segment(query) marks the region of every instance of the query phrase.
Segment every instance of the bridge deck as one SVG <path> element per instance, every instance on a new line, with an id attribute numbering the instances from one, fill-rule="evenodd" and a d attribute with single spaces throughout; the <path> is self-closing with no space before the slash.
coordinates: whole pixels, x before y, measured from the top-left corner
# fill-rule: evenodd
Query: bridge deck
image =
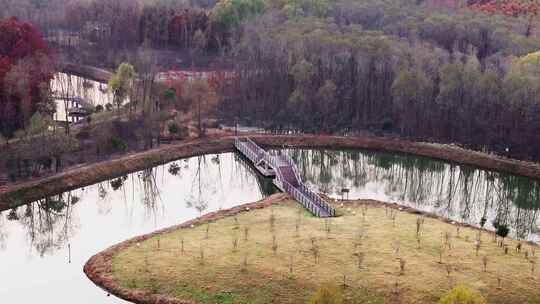
<path id="1" fill-rule="evenodd" d="M 242 139 L 236 139 L 234 144 L 237 150 L 247 157 L 261 173 L 265 176 L 275 176 L 273 183 L 282 191 L 287 193 L 301 204 L 313 214 L 319 217 L 331 217 L 335 216 L 335 209 L 328 204 L 318 195 L 307 187 L 302 181 L 298 173 L 296 166 L 290 157 L 283 155 L 271 154 L 260 147 L 247 137 Z"/>

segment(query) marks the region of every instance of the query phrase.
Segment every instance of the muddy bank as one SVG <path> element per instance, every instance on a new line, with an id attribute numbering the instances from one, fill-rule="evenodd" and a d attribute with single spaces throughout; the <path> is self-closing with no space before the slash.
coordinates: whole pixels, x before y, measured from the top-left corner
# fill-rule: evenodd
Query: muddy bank
<path id="1" fill-rule="evenodd" d="M 160 234 L 171 232 L 178 229 L 187 228 L 193 225 L 199 225 L 243 212 L 249 212 L 249 210 L 259 209 L 267 207 L 271 205 L 282 203 L 290 199 L 288 195 L 280 193 L 268 197 L 258 202 L 241 205 L 230 209 L 213 212 L 203 216 L 176 226 L 171 227 L 133 238 L 113 246 L 95 255 L 88 260 L 83 269 L 85 273 L 91 281 L 108 292 L 116 296 L 128 301 L 139 304 L 193 304 L 193 302 L 160 295 L 156 294 L 152 294 L 132 289 L 126 289 L 119 286 L 113 277 L 112 268 L 112 260 L 114 256 L 123 250 L 135 244 L 146 240 Z"/>
<path id="2" fill-rule="evenodd" d="M 90 66 L 79 65 L 72 63 L 61 63 L 61 71 L 65 73 L 71 74 L 82 77 L 91 79 L 100 82 L 104 83 L 108 82 L 110 78 L 114 75 L 109 71 L 102 69 Z"/>
<path id="3" fill-rule="evenodd" d="M 364 149 L 391 152 L 397 152 L 409 154 L 474 166 L 481 168 L 534 178 L 540 180 L 540 163 L 536 163 L 505 158 L 494 155 L 484 153 L 465 149 L 451 145 L 433 143 L 417 142 L 393 138 L 377 137 L 366 136 L 362 137 L 320 136 L 261 136 L 252 136 L 256 141 L 264 146 L 271 147 L 278 147 L 313 148 L 336 149 Z"/>
<path id="4" fill-rule="evenodd" d="M 179 159 L 211 153 L 230 152 L 233 148 L 234 136 L 226 135 L 217 135 L 208 139 L 186 141 L 171 145 L 165 145 L 153 150 L 128 155 L 115 159 L 72 168 L 53 176 L 0 187 L 0 210 L 40 199 L 44 197 L 72 190 L 106 180 L 169 162 Z M 331 136 L 253 134 L 249 136 L 264 147 L 281 147 L 340 149 L 365 149 L 405 153 L 475 166 L 482 168 L 540 179 L 540 164 L 509 159 L 463 149 L 454 146 L 416 142 L 378 137 L 349 137 Z"/>
<path id="5" fill-rule="evenodd" d="M 209 139 L 189 141 L 174 145 L 164 145 L 159 148 L 139 153 L 130 154 L 114 159 L 72 168 L 53 176 L 7 185 L 0 187 L 0 210 L 4 210 L 49 196 L 94 184 L 99 182 L 170 162 L 182 158 L 186 158 L 211 153 L 219 153 L 233 150 L 233 138 L 227 138 L 214 140 Z"/>

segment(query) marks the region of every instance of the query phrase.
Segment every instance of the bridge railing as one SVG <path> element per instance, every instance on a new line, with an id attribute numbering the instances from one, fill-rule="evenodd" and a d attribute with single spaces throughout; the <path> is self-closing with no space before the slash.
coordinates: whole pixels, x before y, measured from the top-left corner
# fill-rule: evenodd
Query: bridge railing
<path id="1" fill-rule="evenodd" d="M 279 167 L 274 167 L 274 170 L 276 178 L 277 181 L 283 184 L 285 182 L 286 182 L 285 178 L 284 178 L 282 173 Z"/>
<path id="2" fill-rule="evenodd" d="M 237 138 L 234 142 L 235 147 L 240 151 L 255 164 L 256 164 L 263 160 L 270 166 L 273 168 L 276 175 L 276 182 L 281 185 L 284 191 L 286 192 L 303 205 L 308 210 L 318 217 L 325 216 L 335 216 L 336 213 L 334 208 L 327 203 L 318 195 L 305 186 L 302 182 L 297 170 L 296 164 L 294 162 L 288 155 L 275 155 L 267 152 L 261 148 L 249 138 L 246 138 L 242 140 Z M 286 180 L 280 168 L 283 164 L 284 161 L 286 166 L 292 168 L 295 177 L 299 183 L 299 187 L 295 187 Z"/>
<path id="3" fill-rule="evenodd" d="M 249 145 L 247 146 L 253 148 L 254 152 L 258 155 L 260 161 L 264 155 L 268 154 L 268 153 L 253 141 L 249 138 L 246 138 L 246 143 Z"/>
<path id="4" fill-rule="evenodd" d="M 333 208 L 318 195 L 310 189 L 304 185 L 298 173 L 298 170 L 292 158 L 286 155 L 281 158 L 284 161 L 292 168 L 296 178 L 300 183 L 299 191 L 303 193 L 306 197 L 310 199 L 322 209 L 332 216 L 335 216 L 336 212 L 334 208 Z"/>
<path id="5" fill-rule="evenodd" d="M 286 192 L 299 202 L 307 209 L 313 214 L 318 217 L 321 217 L 321 209 L 316 205 L 307 197 L 301 192 L 296 188 L 291 185 L 291 184 L 284 180 L 281 180 L 281 182 L 285 191 Z"/>
<path id="6" fill-rule="evenodd" d="M 300 187 L 300 191 L 309 198 L 311 199 L 324 210 L 332 216 L 336 215 L 335 209 L 332 207 L 326 202 L 318 195 L 303 184 Z"/>
<path id="7" fill-rule="evenodd" d="M 278 167 L 277 163 L 276 156 L 272 155 L 269 153 L 265 153 L 263 160 L 274 169 Z"/>
<path id="8" fill-rule="evenodd" d="M 237 148 L 242 152 L 247 154 L 246 155 L 249 159 L 255 163 L 253 164 L 258 164 L 268 153 L 254 142 L 251 139 L 247 138 L 242 139 L 236 138 L 234 143 Z"/>
<path id="9" fill-rule="evenodd" d="M 247 157 L 253 162 L 255 163 L 259 160 L 259 156 L 254 149 L 251 149 L 246 143 L 246 142 L 241 140 L 237 138 L 234 143 L 235 147 L 239 150 Z"/>
<path id="10" fill-rule="evenodd" d="M 296 165 L 290 156 L 286 155 L 282 158 L 290 167 L 291 167 L 297 180 L 301 183 L 302 183 L 302 180 L 298 172 L 298 169 Z"/>

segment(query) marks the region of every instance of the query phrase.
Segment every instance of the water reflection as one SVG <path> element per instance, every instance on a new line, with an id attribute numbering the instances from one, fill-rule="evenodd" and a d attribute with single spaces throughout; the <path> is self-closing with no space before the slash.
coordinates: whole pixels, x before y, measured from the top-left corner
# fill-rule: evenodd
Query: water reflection
<path id="1" fill-rule="evenodd" d="M 103 106 L 113 103 L 113 95 L 108 89 L 107 84 L 102 83 L 70 74 L 62 73 L 57 73 L 51 83 L 51 88 L 55 97 L 57 97 L 55 100 L 57 108 L 54 116 L 54 120 L 75 122 L 81 119 L 80 117 L 66 117 L 66 110 L 75 107 L 74 103 L 68 99 L 75 98 L 82 98 L 88 106 L 94 107 L 99 105 Z"/>
<path id="2" fill-rule="evenodd" d="M 3 273 L 11 276 L 0 276 L 0 297 L 8 303 L 30 303 L 38 301 L 69 303 L 125 303 L 117 298 L 109 297 L 87 280 L 81 268 L 90 256 L 107 247 L 133 236 L 146 233 L 191 219 L 203 213 L 262 199 L 258 180 L 245 166 L 235 160 L 236 156 L 231 153 L 217 155 L 208 155 L 174 162 L 179 168 L 175 175 L 169 172 L 171 164 L 141 171 L 87 187 L 45 199 L 0 213 L 0 268 Z"/>
<path id="3" fill-rule="evenodd" d="M 7 229 L 5 228 L 6 224 L 5 223 L 6 219 L 4 217 L 2 213 L 0 213 L 0 251 L 6 249 L 6 245 L 8 236 Z"/>
<path id="4" fill-rule="evenodd" d="M 468 166 L 445 163 L 429 159 L 396 154 L 352 151 L 304 150 L 289 150 L 288 152 L 298 164 L 301 175 L 313 187 L 334 197 L 341 197 L 343 188 L 349 189 L 351 198 L 368 198 L 395 202 L 438 214 L 457 221 L 479 225 L 483 217 L 487 221 L 486 228 L 493 228 L 493 222 L 505 224 L 510 227 L 514 236 L 521 239 L 540 241 L 540 223 L 538 216 L 540 205 L 540 182 L 528 178 L 478 169 Z"/>
<path id="5" fill-rule="evenodd" d="M 273 183 L 272 178 L 266 178 L 261 174 L 257 170 L 251 163 L 247 158 L 239 154 L 235 154 L 235 159 L 240 165 L 244 167 L 243 171 L 256 177 L 256 180 L 258 184 L 259 189 L 264 197 L 269 196 L 274 193 L 278 190 Z"/>
<path id="6" fill-rule="evenodd" d="M 65 246 L 72 235 L 76 233 L 78 221 L 72 217 L 73 204 L 76 202 L 76 198 L 71 195 L 71 193 L 67 193 L 38 201 L 38 202 L 10 210 L 9 219 L 13 221 L 18 221 L 25 229 L 26 233 L 26 237 L 33 245 L 37 254 L 42 257 L 46 254 L 53 254 L 55 250 L 61 249 Z"/>
<path id="7" fill-rule="evenodd" d="M 0 269 L 4 275 L 0 276 L 0 298 L 9 303 L 30 303 L 39 301 L 67 303 L 125 303 L 121 300 L 109 296 L 86 279 L 82 271 L 83 264 L 95 253 L 128 238 L 193 219 L 203 213 L 258 200 L 276 191 L 271 180 L 261 177 L 242 156 L 226 153 L 180 160 L 52 197 L 0 213 Z M 442 215 L 455 220 L 477 224 L 486 217 L 487 227 L 491 227 L 493 221 L 508 224 L 516 237 L 540 241 L 538 216 L 540 189 L 538 181 L 415 157 L 371 152 L 314 150 L 286 150 L 298 165 L 301 174 L 310 186 L 335 197 L 341 197 L 341 189 L 348 188 L 350 198 L 367 198 L 396 202 Z"/>

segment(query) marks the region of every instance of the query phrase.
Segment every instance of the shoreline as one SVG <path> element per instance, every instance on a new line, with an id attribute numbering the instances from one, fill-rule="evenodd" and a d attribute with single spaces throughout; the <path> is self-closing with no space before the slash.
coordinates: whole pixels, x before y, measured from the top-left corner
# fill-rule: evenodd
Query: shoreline
<path id="1" fill-rule="evenodd" d="M 132 153 L 108 160 L 89 164 L 85 164 L 69 168 L 58 174 L 42 178 L 4 185 L 0 189 L 0 210 L 8 209 L 49 196 L 72 190 L 124 175 L 171 162 L 179 159 L 214 153 L 223 153 L 233 151 L 233 143 L 236 136 L 226 135 L 221 135 L 213 137 L 200 139 L 192 139 L 142 152 Z M 360 149 L 407 154 L 429 158 L 527 177 L 540 180 L 540 164 L 504 158 L 447 145 L 418 142 L 399 139 L 391 139 L 380 137 L 351 137 L 335 136 L 247 134 L 240 136 L 248 136 L 265 148 L 304 148 L 327 149 Z"/>
<path id="2" fill-rule="evenodd" d="M 131 246 L 157 236 L 173 232 L 178 230 L 201 225 L 245 212 L 269 207 L 273 205 L 279 205 L 292 199 L 286 194 L 282 193 L 278 193 L 256 202 L 243 204 L 227 209 L 212 212 L 197 218 L 187 221 L 183 223 L 142 235 L 131 238 L 114 245 L 92 256 L 84 265 L 83 270 L 87 277 L 97 286 L 119 298 L 138 304 L 194 304 L 195 302 L 188 300 L 174 298 L 157 294 L 153 294 L 140 290 L 123 288 L 114 280 L 112 268 L 113 259 L 117 254 Z M 338 201 L 325 197 L 323 198 L 336 207 L 342 203 L 347 207 L 347 204 L 352 205 L 368 206 L 375 208 L 389 208 L 411 214 L 420 215 L 453 225 L 487 233 L 490 237 L 494 235 L 492 231 L 469 224 L 456 222 L 432 213 L 423 211 L 410 207 L 401 206 L 395 203 L 386 202 L 368 199 Z M 522 242 L 525 244 L 538 247 L 539 245 L 533 242 Z"/>
<path id="3" fill-rule="evenodd" d="M 88 78 L 95 81 L 103 83 L 107 83 L 112 77 L 113 73 L 107 70 L 91 66 L 88 66 L 71 63 L 60 63 L 61 68 L 59 70 L 64 73 L 71 74 L 81 77 Z"/>
<path id="4" fill-rule="evenodd" d="M 83 270 L 87 277 L 96 285 L 111 294 L 124 300 L 139 304 L 194 304 L 194 302 L 155 294 L 149 294 L 141 291 L 126 289 L 121 287 L 114 281 L 112 273 L 112 260 L 115 255 L 127 247 L 146 240 L 158 235 L 189 227 L 199 225 L 251 210 L 264 208 L 273 205 L 283 203 L 289 199 L 288 194 L 278 193 L 256 202 L 244 204 L 234 207 L 209 213 L 181 224 L 162 229 L 126 240 L 110 247 L 92 256 L 84 265 Z"/>

